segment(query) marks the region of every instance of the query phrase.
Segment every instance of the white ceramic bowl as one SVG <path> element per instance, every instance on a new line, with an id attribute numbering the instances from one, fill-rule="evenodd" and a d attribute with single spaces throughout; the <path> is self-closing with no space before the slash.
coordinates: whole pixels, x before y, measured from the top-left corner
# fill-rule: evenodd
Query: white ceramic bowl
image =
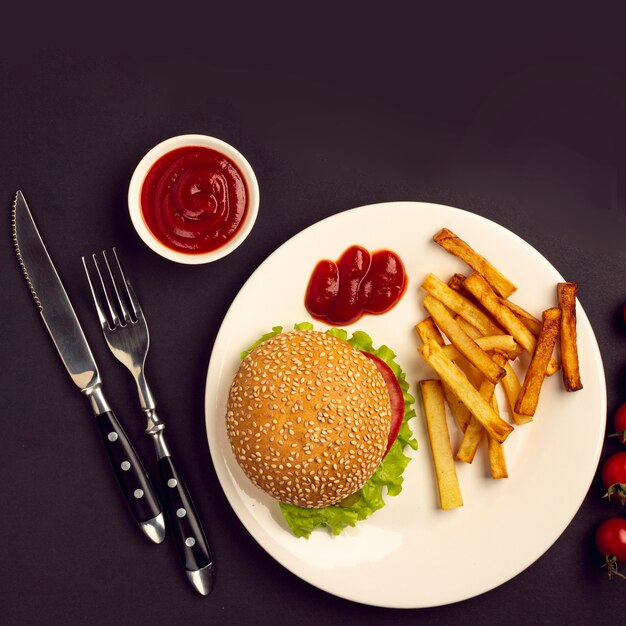
<path id="1" fill-rule="evenodd" d="M 158 144 L 147 153 L 138 164 L 131 178 L 128 195 L 128 204 L 131 221 L 136 231 L 145 244 L 155 252 L 172 261 L 188 264 L 202 264 L 217 260 L 227 255 L 238 247 L 249 234 L 257 218 L 259 203 L 259 189 L 257 179 L 251 166 L 242 154 L 232 146 L 219 139 L 205 135 L 189 134 L 172 137 Z M 232 238 L 227 243 L 215 250 L 203 253 L 189 253 L 177 251 L 163 244 L 148 228 L 143 217 L 141 207 L 141 192 L 144 181 L 149 171 L 156 161 L 166 154 L 178 148 L 194 146 L 206 147 L 221 153 L 234 162 L 245 180 L 248 194 L 248 206 L 244 223 Z"/>

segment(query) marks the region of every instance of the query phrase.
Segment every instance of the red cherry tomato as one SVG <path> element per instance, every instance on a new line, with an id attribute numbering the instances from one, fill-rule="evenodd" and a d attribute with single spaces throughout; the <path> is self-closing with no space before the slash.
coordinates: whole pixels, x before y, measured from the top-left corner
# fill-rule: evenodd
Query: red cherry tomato
<path id="1" fill-rule="evenodd" d="M 626 562 L 626 520 L 621 518 L 610 518 L 602 523 L 597 529 L 595 538 L 596 546 L 600 553 L 604 556 L 606 565 L 608 569 L 609 578 L 615 575 L 625 579 L 626 577 L 618 571 L 617 563 L 621 563 Z"/>
<path id="2" fill-rule="evenodd" d="M 603 483 L 607 491 L 605 495 L 609 500 L 616 498 L 623 506 L 626 502 L 626 452 L 619 452 L 607 458 L 603 465 L 601 474 Z"/>
<path id="3" fill-rule="evenodd" d="M 626 445 L 626 403 L 623 403 L 617 410 L 614 416 L 614 428 L 615 432 L 608 436 L 613 437 L 618 437 L 621 442 Z"/>

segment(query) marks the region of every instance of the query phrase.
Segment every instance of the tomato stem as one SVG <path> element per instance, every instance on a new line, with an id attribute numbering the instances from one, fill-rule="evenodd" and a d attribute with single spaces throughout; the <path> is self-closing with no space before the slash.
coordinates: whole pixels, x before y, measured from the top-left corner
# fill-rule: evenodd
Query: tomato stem
<path id="1" fill-rule="evenodd" d="M 603 496 L 603 498 L 607 498 L 610 502 L 612 499 L 616 499 L 620 502 L 621 506 L 626 506 L 626 483 L 615 483 L 608 488 L 607 491 Z"/>
<path id="2" fill-rule="evenodd" d="M 608 435 L 609 438 L 615 437 L 619 437 L 620 438 L 622 443 L 626 445 L 626 430 L 622 431 L 619 431 Z"/>
<path id="3" fill-rule="evenodd" d="M 608 568 L 608 576 L 610 580 L 614 576 L 624 579 L 626 579 L 626 576 L 619 571 L 617 565 L 617 557 L 610 555 L 605 555 L 605 564 L 602 566 Z"/>

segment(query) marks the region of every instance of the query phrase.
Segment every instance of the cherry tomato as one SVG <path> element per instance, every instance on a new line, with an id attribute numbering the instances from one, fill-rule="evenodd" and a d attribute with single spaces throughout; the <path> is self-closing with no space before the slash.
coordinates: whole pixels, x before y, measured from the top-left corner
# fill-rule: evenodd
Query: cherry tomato
<path id="1" fill-rule="evenodd" d="M 599 551 L 605 558 L 605 565 L 607 566 L 609 578 L 615 575 L 625 579 L 626 577 L 618 571 L 617 563 L 621 563 L 626 562 L 626 520 L 621 518 L 610 518 L 602 523 L 597 529 L 595 538 L 596 546 Z"/>
<path id="2" fill-rule="evenodd" d="M 614 428 L 615 432 L 608 436 L 613 437 L 618 437 L 621 442 L 626 445 L 626 403 L 623 403 L 617 410 L 614 416 Z"/>
<path id="3" fill-rule="evenodd" d="M 614 498 L 618 500 L 623 506 L 626 502 L 626 452 L 619 452 L 607 458 L 603 465 L 601 474 L 603 483 L 607 491 L 604 496 L 610 500 Z"/>

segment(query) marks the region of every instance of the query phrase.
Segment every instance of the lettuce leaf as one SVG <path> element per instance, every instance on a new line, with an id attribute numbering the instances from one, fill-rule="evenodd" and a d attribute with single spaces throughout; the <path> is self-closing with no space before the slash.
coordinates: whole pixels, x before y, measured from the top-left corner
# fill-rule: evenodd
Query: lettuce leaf
<path id="1" fill-rule="evenodd" d="M 244 359 L 252 350 L 265 341 L 281 333 L 284 327 L 281 326 L 274 326 L 271 331 L 263 335 L 246 350 L 242 351 L 240 354 L 240 359 Z"/>
<path id="2" fill-rule="evenodd" d="M 388 347 L 384 345 L 374 349 L 372 338 L 364 332 L 356 331 L 350 338 L 344 329 L 331 328 L 326 332 L 358 349 L 372 354 L 380 358 L 391 368 L 399 382 L 404 398 L 405 412 L 398 436 L 374 473 L 357 494 L 345 500 L 343 506 L 339 504 L 315 509 L 300 507 L 284 503 L 279 503 L 281 511 L 294 536 L 308 538 L 313 530 L 320 528 L 328 528 L 333 535 L 339 535 L 347 526 L 354 527 L 357 521 L 365 519 L 385 505 L 384 492 L 391 496 L 397 495 L 402 491 L 403 473 L 410 459 L 403 451 L 408 446 L 417 450 L 417 442 L 413 437 L 408 421 L 416 415 L 413 405 L 416 399 L 408 393 L 409 387 L 405 374 L 395 360 L 395 353 Z M 242 353 L 241 359 L 262 342 L 282 332 L 282 326 L 276 326 L 268 333 L 264 335 L 247 350 Z M 313 330 L 313 324 L 306 322 L 293 326 L 298 330 Z"/>

